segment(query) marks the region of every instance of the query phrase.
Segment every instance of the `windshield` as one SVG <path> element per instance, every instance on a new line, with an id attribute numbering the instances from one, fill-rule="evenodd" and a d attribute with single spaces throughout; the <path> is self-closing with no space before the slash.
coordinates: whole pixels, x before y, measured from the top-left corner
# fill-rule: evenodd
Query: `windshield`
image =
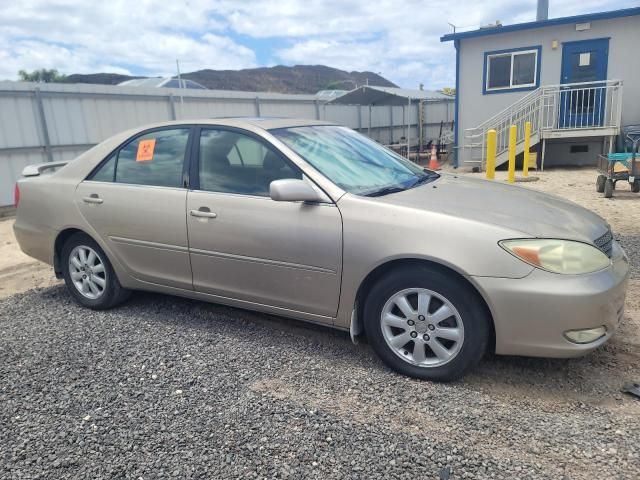
<path id="1" fill-rule="evenodd" d="M 439 175 L 414 164 L 372 140 L 346 127 L 334 126 L 306 126 L 270 130 L 270 132 L 334 183 L 345 191 L 358 195 L 377 196 L 404 190 L 439 177 Z"/>

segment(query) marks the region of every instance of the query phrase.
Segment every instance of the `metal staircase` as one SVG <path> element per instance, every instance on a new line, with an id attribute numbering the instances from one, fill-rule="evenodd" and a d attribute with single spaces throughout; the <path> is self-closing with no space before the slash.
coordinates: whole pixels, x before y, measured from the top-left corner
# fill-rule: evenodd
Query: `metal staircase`
<path id="1" fill-rule="evenodd" d="M 532 91 L 507 108 L 476 127 L 465 130 L 462 147 L 464 163 L 485 169 L 487 132 L 491 129 L 495 129 L 497 134 L 496 166 L 508 161 L 509 131 L 511 125 L 517 125 L 516 155 L 524 152 L 524 138 L 525 122 L 532 122 L 530 143 L 532 147 L 541 141 L 550 138 L 561 138 L 599 136 L 612 138 L 619 133 L 622 107 L 622 80 L 609 80 L 599 82 L 575 83 L 540 87 Z"/>

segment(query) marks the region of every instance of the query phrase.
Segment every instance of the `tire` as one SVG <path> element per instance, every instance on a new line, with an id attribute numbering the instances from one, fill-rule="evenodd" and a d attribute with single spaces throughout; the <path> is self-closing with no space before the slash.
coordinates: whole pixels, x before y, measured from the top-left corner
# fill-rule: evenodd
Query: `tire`
<path id="1" fill-rule="evenodd" d="M 607 179 L 604 186 L 604 197 L 607 198 L 612 198 L 614 189 L 614 184 L 613 180 L 609 179 Z"/>
<path id="2" fill-rule="evenodd" d="M 372 347 L 381 360 L 391 368 L 405 375 L 422 379 L 447 382 L 458 379 L 481 360 L 486 351 L 490 336 L 490 318 L 486 308 L 479 296 L 466 282 L 443 270 L 427 266 L 416 266 L 397 269 L 386 275 L 375 284 L 367 296 L 364 307 L 364 323 L 367 336 Z M 410 315 L 404 314 L 395 301 L 401 301 L 403 295 L 412 311 Z M 452 314 L 448 317 L 443 307 L 447 307 Z M 424 353 L 414 353 L 420 345 Z M 428 315 L 419 315 L 426 310 Z M 424 300 L 420 306 L 420 295 Z M 450 338 L 439 337 L 445 334 Z"/>
<path id="3" fill-rule="evenodd" d="M 597 178 L 596 185 L 596 190 L 599 194 L 604 192 L 605 184 L 607 178 L 603 175 L 599 175 Z"/>
<path id="4" fill-rule="evenodd" d="M 640 181 L 636 180 L 631 184 L 631 191 L 634 193 L 639 193 L 640 191 Z"/>
<path id="5" fill-rule="evenodd" d="M 128 299 L 131 292 L 122 287 L 105 253 L 93 239 L 84 233 L 76 233 L 65 242 L 61 254 L 61 264 L 65 283 L 71 295 L 76 302 L 85 307 L 96 310 L 103 310 L 113 308 Z"/>

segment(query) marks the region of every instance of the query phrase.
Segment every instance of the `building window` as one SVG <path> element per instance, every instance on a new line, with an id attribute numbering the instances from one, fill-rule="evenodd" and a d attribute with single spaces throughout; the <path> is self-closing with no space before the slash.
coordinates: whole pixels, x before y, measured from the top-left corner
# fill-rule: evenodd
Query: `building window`
<path id="1" fill-rule="evenodd" d="M 485 66 L 484 93 L 490 93 L 508 90 L 537 88 L 539 77 L 540 47 L 531 47 L 520 49 L 507 51 L 489 52 L 485 52 Z"/>
<path id="2" fill-rule="evenodd" d="M 570 152 L 571 154 L 578 153 L 588 153 L 589 151 L 589 146 L 587 145 L 571 145 L 570 148 Z"/>

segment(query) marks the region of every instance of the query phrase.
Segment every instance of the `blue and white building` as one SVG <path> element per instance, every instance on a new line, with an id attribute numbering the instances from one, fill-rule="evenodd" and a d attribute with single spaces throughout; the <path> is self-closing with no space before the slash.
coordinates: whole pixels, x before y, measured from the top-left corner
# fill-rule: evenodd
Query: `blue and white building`
<path id="1" fill-rule="evenodd" d="M 484 166 L 486 133 L 490 129 L 496 129 L 498 136 L 497 164 L 507 161 L 508 129 L 513 123 L 518 127 L 518 155 L 523 151 L 524 124 L 528 121 L 532 124 L 532 145 L 545 165 L 595 165 L 597 155 L 614 148 L 615 137 L 623 126 L 640 123 L 640 7 L 551 19 L 546 16 L 547 5 L 543 3 L 536 21 L 511 25 L 494 24 L 475 30 L 444 35 L 440 41 L 453 42 L 456 52 L 456 77 L 455 140 L 458 166 Z"/>

